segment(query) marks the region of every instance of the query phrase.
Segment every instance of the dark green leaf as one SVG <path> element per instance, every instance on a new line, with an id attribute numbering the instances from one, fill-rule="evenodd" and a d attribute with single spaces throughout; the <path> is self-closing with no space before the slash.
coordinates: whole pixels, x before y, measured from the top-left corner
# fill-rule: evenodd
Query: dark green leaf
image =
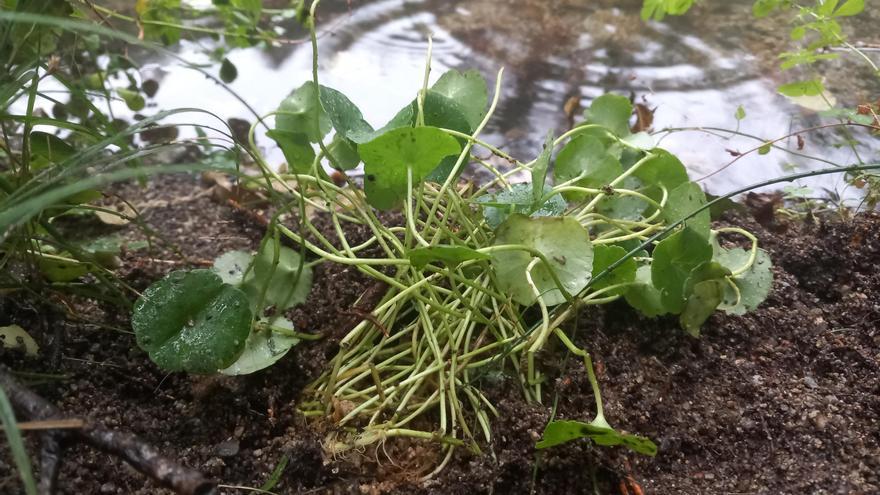
<path id="1" fill-rule="evenodd" d="M 653 285 L 660 290 L 661 298 L 664 307 L 671 313 L 680 313 L 684 307 L 685 297 L 685 284 L 693 269 L 712 258 L 712 248 L 707 239 L 690 228 L 685 228 L 668 237 L 656 245 L 653 254 L 653 261 L 651 271 L 651 277 Z"/>
<path id="2" fill-rule="evenodd" d="M 687 300 L 680 316 L 680 324 L 684 330 L 688 332 L 691 336 L 696 337 L 700 336 L 700 328 L 704 322 L 708 319 L 722 301 L 724 292 L 724 280 L 712 279 L 702 281 L 694 284 L 692 291 Z"/>
<path id="3" fill-rule="evenodd" d="M 228 84 L 234 81 L 238 77 L 238 72 L 236 67 L 228 58 L 224 58 L 222 61 L 219 74 L 220 78 L 223 82 Z"/>
<path id="4" fill-rule="evenodd" d="M 634 172 L 634 176 L 641 180 L 646 185 L 662 186 L 671 191 L 680 185 L 689 181 L 686 169 L 677 157 L 666 151 L 661 149 L 656 149 L 651 153 L 655 153 L 654 157 L 650 158 L 640 165 L 638 169 Z"/>
<path id="5" fill-rule="evenodd" d="M 357 150 L 357 146 L 354 142 L 344 138 L 337 133 L 327 148 L 329 153 L 333 158 L 334 165 L 339 167 L 340 170 L 350 170 L 356 168 L 360 163 L 360 157 Z"/>
<path id="6" fill-rule="evenodd" d="M 595 291 L 614 285 L 631 283 L 635 281 L 637 268 L 636 261 L 632 258 L 628 258 L 626 261 L 602 278 L 595 281 L 591 287 Z M 628 251 L 619 246 L 600 244 L 594 245 L 593 277 L 596 277 L 611 265 L 621 259 Z M 605 293 L 604 296 L 621 295 L 627 293 L 630 287 L 621 287 Z"/>
<path id="7" fill-rule="evenodd" d="M 36 158 L 42 158 L 48 163 L 60 164 L 75 154 L 76 150 L 70 145 L 60 138 L 52 134 L 40 131 L 33 131 L 30 135 L 30 147 L 32 160 Z M 32 167 L 36 164 L 32 163 Z"/>
<path id="8" fill-rule="evenodd" d="M 361 112 L 356 105 L 352 102 L 342 93 L 332 88 L 321 86 L 320 98 L 322 106 L 338 135 L 356 142 L 365 142 L 372 139 L 371 135 L 374 131 L 371 125 L 365 121 Z"/>
<path id="9" fill-rule="evenodd" d="M 168 371 L 186 371 L 192 373 L 213 373 L 230 365 L 235 361 L 243 349 L 250 330 L 252 316 L 246 295 L 242 291 L 222 282 L 219 276 L 209 270 L 174 271 L 147 289 L 135 304 L 132 320 L 132 325 L 138 344 L 158 366 Z"/>

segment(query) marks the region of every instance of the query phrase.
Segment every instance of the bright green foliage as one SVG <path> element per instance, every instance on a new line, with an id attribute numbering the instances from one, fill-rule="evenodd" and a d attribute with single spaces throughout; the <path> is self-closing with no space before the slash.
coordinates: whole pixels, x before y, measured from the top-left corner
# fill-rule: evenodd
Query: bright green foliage
<path id="1" fill-rule="evenodd" d="M 118 88 L 116 91 L 117 95 L 124 101 L 129 109 L 136 112 L 144 109 L 146 103 L 144 97 L 139 92 L 122 88 Z"/>
<path id="2" fill-rule="evenodd" d="M 671 223 L 683 218 L 706 204 L 706 199 L 705 194 L 700 186 L 693 182 L 687 182 L 678 186 L 670 192 L 667 204 L 663 210 L 663 214 L 667 222 Z M 710 222 L 711 224 L 710 211 L 705 209 L 685 222 L 685 225 L 704 238 L 708 239 L 710 231 Z"/>
<path id="3" fill-rule="evenodd" d="M 682 184 L 689 181 L 686 169 L 677 157 L 666 151 L 661 149 L 657 149 L 652 152 L 652 156 L 642 163 L 634 173 L 634 176 L 639 179 L 645 184 L 657 187 L 661 186 L 671 191 Z"/>
<path id="4" fill-rule="evenodd" d="M 443 74 L 439 80 L 432 86 L 431 90 L 446 97 L 456 105 L 468 123 L 470 130 L 475 130 L 483 118 L 488 101 L 488 92 L 486 83 L 477 70 L 471 70 L 460 72 L 453 69 Z"/>
<path id="5" fill-rule="evenodd" d="M 772 264 L 769 256 L 763 249 L 758 249 L 754 263 L 744 272 L 730 279 L 736 284 L 739 291 L 739 299 L 733 289 L 725 285 L 724 302 L 722 309 L 731 314 L 740 315 L 757 308 L 759 304 L 765 300 L 770 291 L 773 279 Z M 716 248 L 715 257 L 716 261 L 731 271 L 738 270 L 748 264 L 750 256 L 749 252 L 739 248 L 730 249 Z"/>
<path id="6" fill-rule="evenodd" d="M 233 364 L 244 347 L 250 329 L 252 316 L 247 297 L 241 290 L 222 282 L 219 276 L 210 270 L 194 270 L 189 272 L 176 271 L 149 287 L 137 301 L 132 317 L 132 326 L 139 346 L 149 354 L 151 359 L 162 368 L 169 371 L 186 371 L 192 373 L 214 373 Z"/>
<path id="7" fill-rule="evenodd" d="M 473 260 L 485 260 L 490 259 L 490 256 L 470 248 L 463 246 L 455 246 L 441 245 L 410 250 L 407 255 L 413 266 L 418 269 L 423 269 L 427 264 L 439 261 L 449 266 L 454 267 L 466 261 Z"/>
<path id="8" fill-rule="evenodd" d="M 312 82 L 308 81 L 295 90 L 281 102 L 277 112 L 275 130 L 302 134 L 306 136 L 310 142 L 318 142 L 328 133 L 331 127 L 331 122 L 327 114 L 319 104 L 315 94 L 315 87 Z"/>
<path id="9" fill-rule="evenodd" d="M 276 128 L 266 132 L 266 135 L 275 141 L 281 149 L 289 168 L 292 172 L 304 174 L 310 174 L 312 165 L 315 158 L 315 152 L 306 134 L 299 132 L 281 130 Z"/>
<path id="10" fill-rule="evenodd" d="M 161 41 L 166 44 L 173 44 L 180 40 L 181 32 L 180 27 L 174 25 L 180 23 L 181 9 L 181 0 L 136 0 L 135 9 L 140 19 L 147 22 L 143 23 L 144 36 L 148 39 Z"/>
<path id="11" fill-rule="evenodd" d="M 685 289 L 685 284 L 693 269 L 712 258 L 712 248 L 707 239 L 690 228 L 685 228 L 668 237 L 656 245 L 653 254 L 653 260 L 651 272 L 652 283 L 660 291 L 662 304 L 669 312 L 680 313 L 684 306 L 686 294 Z"/>
<path id="12" fill-rule="evenodd" d="M 627 97 L 611 94 L 605 94 L 595 99 L 584 113 L 587 124 L 601 125 L 616 135 L 622 137 L 630 134 L 630 128 L 629 121 L 633 111 L 632 104 Z"/>
<path id="13" fill-rule="evenodd" d="M 789 97 L 810 96 L 814 96 L 822 94 L 824 90 L 824 86 L 819 79 L 791 83 L 780 85 L 778 88 L 779 93 Z"/>
<path id="14" fill-rule="evenodd" d="M 598 188 L 608 184 L 622 173 L 622 167 L 618 159 L 607 151 L 605 144 L 593 135 L 582 135 L 574 138 L 560 151 L 555 162 L 554 174 L 556 183 L 566 182 L 582 176 L 574 185 L 587 188 Z M 574 200 L 586 197 L 585 193 L 569 191 L 564 193 L 567 198 Z"/>
<path id="15" fill-rule="evenodd" d="M 532 207 L 533 194 L 531 184 L 513 184 L 510 190 L 506 189 L 496 194 L 485 195 L 478 198 L 479 203 L 483 206 L 483 214 L 488 225 L 493 229 L 498 227 L 511 213 L 519 213 L 535 217 L 548 216 L 562 216 L 567 206 L 565 200 L 558 194 L 551 195 L 537 210 Z M 550 188 L 545 188 L 545 194 L 549 192 Z"/>
<path id="16" fill-rule="evenodd" d="M 547 424 L 543 433 L 542 438 L 535 446 L 539 449 L 548 448 L 581 438 L 588 438 L 594 441 L 597 445 L 606 446 L 623 445 L 633 451 L 654 457 L 657 452 L 657 446 L 650 440 L 644 437 L 628 434 L 622 434 L 609 427 L 599 424 L 565 420 L 557 420 Z"/>
<path id="17" fill-rule="evenodd" d="M 627 302 L 646 316 L 651 317 L 660 316 L 669 312 L 663 304 L 660 290 L 655 287 L 651 279 L 651 273 L 652 271 L 650 266 L 642 266 L 637 269 L 635 283 L 628 291 L 625 296 Z"/>
<path id="18" fill-rule="evenodd" d="M 549 266 L 542 261 L 532 268 L 531 277 L 538 289 L 545 304 L 551 306 L 563 303 L 567 298 L 558 287 L 557 282 L 551 274 L 551 270 L 568 294 L 576 294 L 584 288 L 592 277 L 593 251 L 588 232 L 572 217 L 537 217 L 531 218 L 521 214 L 513 214 L 496 230 L 495 245 L 521 245 L 543 255 Z M 518 303 L 526 306 L 535 304 L 536 298 L 525 274 L 535 255 L 527 250 L 493 251 L 492 260 L 500 288 Z"/>
<path id="19" fill-rule="evenodd" d="M 369 142 L 359 146 L 360 153 L 365 165 L 365 190 L 369 203 L 380 209 L 389 209 L 399 204 L 406 195 L 409 173 L 414 186 L 420 183 L 445 157 L 460 152 L 460 146 L 454 138 L 436 128 L 430 127 L 409 128 L 405 127 L 389 131 Z"/>
<path id="20" fill-rule="evenodd" d="M 688 11 L 696 0 L 644 0 L 641 12 L 641 16 L 643 20 L 653 19 L 658 21 L 663 19 L 667 15 L 682 15 Z"/>

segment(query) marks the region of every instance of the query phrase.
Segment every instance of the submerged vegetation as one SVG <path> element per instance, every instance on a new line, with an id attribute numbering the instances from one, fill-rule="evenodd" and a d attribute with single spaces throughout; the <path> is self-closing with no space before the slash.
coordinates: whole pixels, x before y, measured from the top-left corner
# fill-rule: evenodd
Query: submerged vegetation
<path id="1" fill-rule="evenodd" d="M 491 424 L 498 412 L 483 388 L 500 374 L 514 376 L 527 402 L 547 404 L 553 371 L 542 368 L 542 356 L 562 352 L 575 355 L 587 372 L 596 408 L 594 417 L 549 421 L 536 448 L 549 448 L 580 437 L 654 456 L 658 447 L 648 438 L 615 430 L 604 412 L 599 383 L 589 351 L 576 345 L 574 319 L 587 306 L 623 301 L 647 318 L 673 314 L 686 333 L 699 338 L 701 327 L 717 310 L 739 316 L 760 306 L 772 288 L 772 261 L 751 232 L 734 226 L 713 227 L 710 208 L 749 188 L 710 201 L 677 157 L 658 146 L 658 136 L 634 125 L 632 99 L 611 93 L 596 97 L 569 130 L 547 134 L 543 147 L 529 160 L 519 159 L 480 138 L 501 97 L 505 72 L 500 68 L 491 88 L 477 71 L 448 70 L 432 83 L 430 37 L 421 88 L 413 88 L 414 99 L 380 128 L 368 122 L 353 100 L 318 80 L 317 0 L 266 10 L 259 1 L 215 1 L 207 13 L 182 6 L 178 0 L 139 1 L 130 15 L 86 2 L 7 0 L 0 15 L 0 103 L 0 293 L 30 296 L 84 297 L 129 311 L 137 345 L 162 369 L 176 373 L 243 375 L 268 368 L 302 342 L 326 337 L 294 326 L 285 313 L 307 299 L 314 265 L 330 262 L 352 266 L 375 283 L 352 309 L 355 322 L 339 340 L 339 349 L 324 372 L 307 389 L 297 406 L 301 415 L 333 421 L 323 445 L 331 455 L 381 444 L 394 437 L 434 441 L 446 455 L 432 474 L 442 469 L 459 446 L 480 454 L 493 441 Z M 114 42 L 161 51 L 187 31 L 222 36 L 225 48 L 210 53 L 218 67 L 189 66 L 221 84 L 236 80 L 238 70 L 225 54 L 236 47 L 285 41 L 268 21 L 294 17 L 308 29 L 313 55 L 312 77 L 294 89 L 270 114 L 258 116 L 247 132 L 235 132 L 208 109 L 163 110 L 129 124 L 113 117 L 111 102 L 122 102 L 133 112 L 141 112 L 155 84 L 141 78 L 136 64 Z M 111 183 L 128 180 L 144 183 L 157 174 L 210 171 L 233 177 L 237 187 L 272 201 L 258 252 L 231 251 L 215 259 L 211 268 L 173 271 L 140 293 L 116 275 L 121 252 L 174 243 L 156 237 L 124 200 L 113 197 Z M 878 131 L 877 106 L 836 109 L 817 68 L 838 53 L 824 53 L 829 46 L 849 49 L 876 70 L 873 60 L 844 38 L 838 21 L 864 10 L 861 0 L 821 1 L 811 7 L 761 0 L 753 8 L 758 17 L 782 10 L 795 13 L 792 40 L 807 40 L 805 47 L 781 55 L 782 70 L 809 64 L 817 75 L 778 88 L 794 99 L 818 98 L 840 126 Z M 134 223 L 151 242 L 138 245 L 113 236 L 96 238 L 65 230 L 58 219 L 93 215 L 107 223 Z M 872 209 L 878 199 L 877 165 L 860 159 L 856 165 L 802 173 L 756 185 L 763 186 L 814 175 L 847 172 Z M 0 414 L 28 492 L 36 489 L 6 395 L 0 393 Z M 176 140 L 177 127 L 164 119 L 195 112 L 216 116 L 218 126 L 197 128 L 197 138 Z M 645 0 L 644 18 L 684 14 L 694 2 Z M 199 148 L 193 163 L 165 163 L 163 153 L 180 143 Z M 286 164 L 269 163 L 260 145 L 264 136 L 282 150 Z M 760 139 L 751 153 L 764 154 L 781 139 Z M 372 236 L 360 245 L 349 240 L 352 229 L 367 230 Z M 130 21 L 139 31 L 137 36 L 105 27 Z M 37 98 L 54 102 L 52 117 L 36 111 Z M 22 328 L 2 327 L 0 336 L 27 334 Z M 149 143 L 148 135 L 169 131 L 171 137 Z M 50 80 L 63 95 L 42 89 Z M 190 18 L 208 18 L 213 24 L 192 23 Z"/>

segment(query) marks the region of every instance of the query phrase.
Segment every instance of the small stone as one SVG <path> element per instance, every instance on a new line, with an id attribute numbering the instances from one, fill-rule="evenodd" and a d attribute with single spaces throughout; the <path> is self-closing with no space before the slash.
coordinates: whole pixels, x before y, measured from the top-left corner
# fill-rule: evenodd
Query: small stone
<path id="1" fill-rule="evenodd" d="M 238 440 L 230 440 L 219 443 L 215 448 L 216 455 L 223 457 L 232 457 L 238 454 L 240 446 Z"/>
<path id="2" fill-rule="evenodd" d="M 817 382 L 814 378 L 810 376 L 807 376 L 803 378 L 803 380 L 804 384 L 808 387 L 812 389 L 816 389 L 819 386 Z"/>
<path id="3" fill-rule="evenodd" d="M 108 482 L 103 484 L 100 486 L 100 493 L 114 493 L 117 491 L 117 487 L 112 482 Z"/>

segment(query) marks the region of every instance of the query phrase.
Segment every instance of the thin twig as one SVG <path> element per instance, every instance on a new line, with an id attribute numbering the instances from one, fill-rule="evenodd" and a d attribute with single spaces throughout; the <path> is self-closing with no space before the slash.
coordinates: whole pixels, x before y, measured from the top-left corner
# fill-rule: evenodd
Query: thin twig
<path id="1" fill-rule="evenodd" d="M 82 428 L 71 430 L 56 430 L 43 434 L 43 449 L 41 453 L 42 477 L 40 484 L 42 494 L 51 495 L 54 491 L 62 451 L 61 446 L 70 441 L 80 441 L 105 452 L 121 458 L 142 473 L 151 478 L 161 485 L 172 489 L 180 495 L 208 495 L 216 493 L 216 483 L 207 479 L 200 472 L 181 465 L 170 459 L 161 455 L 158 450 L 133 434 L 111 430 L 99 423 L 84 422 Z M 25 418 L 32 421 L 41 421 L 57 419 L 63 416 L 55 406 L 20 384 L 8 374 L 5 368 L 0 368 L 0 386 L 4 389 L 15 409 Z"/>

